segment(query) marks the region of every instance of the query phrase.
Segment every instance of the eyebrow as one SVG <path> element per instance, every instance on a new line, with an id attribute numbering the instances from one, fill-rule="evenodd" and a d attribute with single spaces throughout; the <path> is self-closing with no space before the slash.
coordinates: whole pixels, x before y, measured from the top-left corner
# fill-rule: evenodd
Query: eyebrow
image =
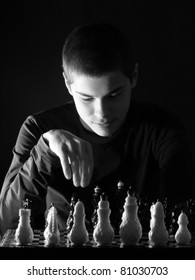
<path id="1" fill-rule="evenodd" d="M 110 95 L 120 90 L 126 86 L 123 85 L 121 86 L 120 86 L 116 88 L 105 95 Z M 77 91 L 75 92 L 85 97 L 90 97 L 92 96 L 85 93 Z"/>

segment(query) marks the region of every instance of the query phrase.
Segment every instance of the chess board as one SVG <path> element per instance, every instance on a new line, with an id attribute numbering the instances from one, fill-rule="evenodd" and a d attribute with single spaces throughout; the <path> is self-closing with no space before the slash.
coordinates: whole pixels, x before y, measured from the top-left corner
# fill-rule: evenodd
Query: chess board
<path id="1" fill-rule="evenodd" d="M 24 246 L 19 246 L 16 244 L 15 237 L 15 230 L 8 230 L 3 237 L 0 243 L 0 247 L 46 247 L 44 241 L 45 241 L 43 233 L 43 230 L 34 230 L 34 235 L 33 239 L 32 244 Z M 191 243 L 182 245 L 178 245 L 175 240 L 173 236 L 169 235 L 169 240 L 166 246 L 163 247 L 176 248 L 190 248 L 194 247 L 195 249 L 195 233 L 192 234 L 192 239 Z M 70 242 L 68 238 L 67 237 L 67 233 L 68 232 L 64 231 L 60 233 L 60 241 L 59 245 L 56 246 L 61 247 L 65 247 L 69 248 L 74 247 Z M 133 247 L 153 248 L 153 246 L 149 243 L 148 238 L 148 233 L 143 233 L 142 237 L 139 243 L 135 246 Z M 120 241 L 120 237 L 119 235 L 115 235 L 115 237 L 111 244 L 103 247 L 120 248 L 131 247 L 133 246 L 122 246 Z M 93 239 L 92 233 L 89 233 L 89 241 L 81 247 L 95 248 L 99 248 L 98 247 Z"/>
<path id="2" fill-rule="evenodd" d="M 190 244 L 184 245 L 177 245 L 174 239 L 174 236 L 170 236 L 169 240 L 166 246 L 160 247 L 152 247 L 148 241 L 148 233 L 144 233 L 138 245 L 121 247 L 120 238 L 116 233 L 113 243 L 108 246 L 102 246 L 98 247 L 93 240 L 92 233 L 89 233 L 89 241 L 83 246 L 78 247 L 71 245 L 67 237 L 67 232 L 61 232 L 59 246 L 51 247 L 46 247 L 44 241 L 43 230 L 34 230 L 34 238 L 32 244 L 27 246 L 17 246 L 15 240 L 15 230 L 8 230 L 5 234 L 0 242 L 0 258 L 5 259 L 15 259 L 19 260 L 28 259 L 32 260 L 36 259 L 53 260 L 51 259 L 85 260 L 89 259 L 98 260 L 116 260 L 123 259 L 121 260 L 147 259 L 152 260 L 156 259 L 160 260 L 175 259 L 181 260 L 186 259 L 194 259 L 195 253 L 195 233 L 192 233 L 192 240 Z"/>

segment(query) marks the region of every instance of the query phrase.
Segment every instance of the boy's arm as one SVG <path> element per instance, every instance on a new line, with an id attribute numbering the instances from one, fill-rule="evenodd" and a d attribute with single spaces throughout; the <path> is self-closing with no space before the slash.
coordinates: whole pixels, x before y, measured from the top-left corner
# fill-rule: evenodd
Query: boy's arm
<path id="1" fill-rule="evenodd" d="M 9 228 L 16 228 L 18 221 L 18 212 L 23 200 L 28 197 L 32 202 L 32 217 L 35 212 L 39 216 L 39 220 L 43 216 L 45 209 L 45 201 L 46 189 L 49 184 L 55 169 L 60 167 L 60 163 L 59 159 L 47 146 L 41 134 L 41 131 L 38 126 L 30 116 L 22 126 L 15 146 L 13 150 L 13 159 L 8 172 L 5 178 L 0 197 L 0 229 L 2 234 Z"/>

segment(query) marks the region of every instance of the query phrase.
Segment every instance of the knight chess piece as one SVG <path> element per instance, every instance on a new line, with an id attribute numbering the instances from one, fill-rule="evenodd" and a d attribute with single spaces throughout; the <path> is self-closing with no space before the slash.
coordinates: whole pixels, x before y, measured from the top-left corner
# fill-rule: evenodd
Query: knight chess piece
<path id="1" fill-rule="evenodd" d="M 56 209 L 52 203 L 51 206 L 49 210 L 48 211 L 47 219 L 46 220 L 47 222 L 45 230 L 44 229 L 45 246 L 58 246 L 60 241 L 60 232 L 58 226 L 57 210 Z"/>
<path id="2" fill-rule="evenodd" d="M 24 200 L 23 206 L 20 210 L 19 208 L 19 221 L 18 226 L 16 230 L 15 235 L 16 245 L 21 246 L 31 245 L 33 240 L 34 235 L 33 232 L 30 222 L 31 213 L 31 209 L 28 208 L 28 200 L 26 200 L 25 202 Z"/>

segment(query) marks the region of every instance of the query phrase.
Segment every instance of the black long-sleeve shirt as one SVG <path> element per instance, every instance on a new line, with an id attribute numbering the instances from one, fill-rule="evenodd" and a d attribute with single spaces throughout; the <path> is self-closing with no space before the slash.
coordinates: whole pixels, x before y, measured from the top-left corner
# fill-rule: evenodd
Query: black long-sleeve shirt
<path id="1" fill-rule="evenodd" d="M 81 123 L 73 101 L 60 106 L 29 116 L 22 125 L 13 152 L 13 159 L 3 184 L 0 197 L 0 229 L 3 234 L 7 228 L 16 228 L 18 223 L 18 212 L 24 199 L 29 198 L 32 202 L 32 222 L 34 227 L 42 227 L 44 223 L 44 212 L 50 203 L 54 203 L 58 211 L 60 227 L 64 228 L 69 209 L 68 206 L 72 195 L 75 191 L 84 203 L 87 215 L 89 218 L 93 210 L 92 203 L 93 188 L 98 184 L 107 195 L 114 214 L 114 195 L 116 191 L 116 186 L 119 180 L 123 181 L 126 186 L 132 186 L 137 195 L 145 195 L 151 202 L 166 197 L 174 203 L 186 200 L 192 196 L 193 180 L 193 169 L 189 146 L 185 136 L 185 132 L 182 125 L 174 115 L 155 105 L 149 104 L 143 104 L 132 101 L 125 123 L 119 134 L 113 138 L 101 137 L 85 129 Z M 52 129 L 64 129 L 91 143 L 93 151 L 94 163 L 94 170 L 92 180 L 89 186 L 85 188 L 78 188 L 74 187 L 71 180 L 66 180 L 63 174 L 59 158 L 52 152 L 44 141 L 42 135 Z"/>

